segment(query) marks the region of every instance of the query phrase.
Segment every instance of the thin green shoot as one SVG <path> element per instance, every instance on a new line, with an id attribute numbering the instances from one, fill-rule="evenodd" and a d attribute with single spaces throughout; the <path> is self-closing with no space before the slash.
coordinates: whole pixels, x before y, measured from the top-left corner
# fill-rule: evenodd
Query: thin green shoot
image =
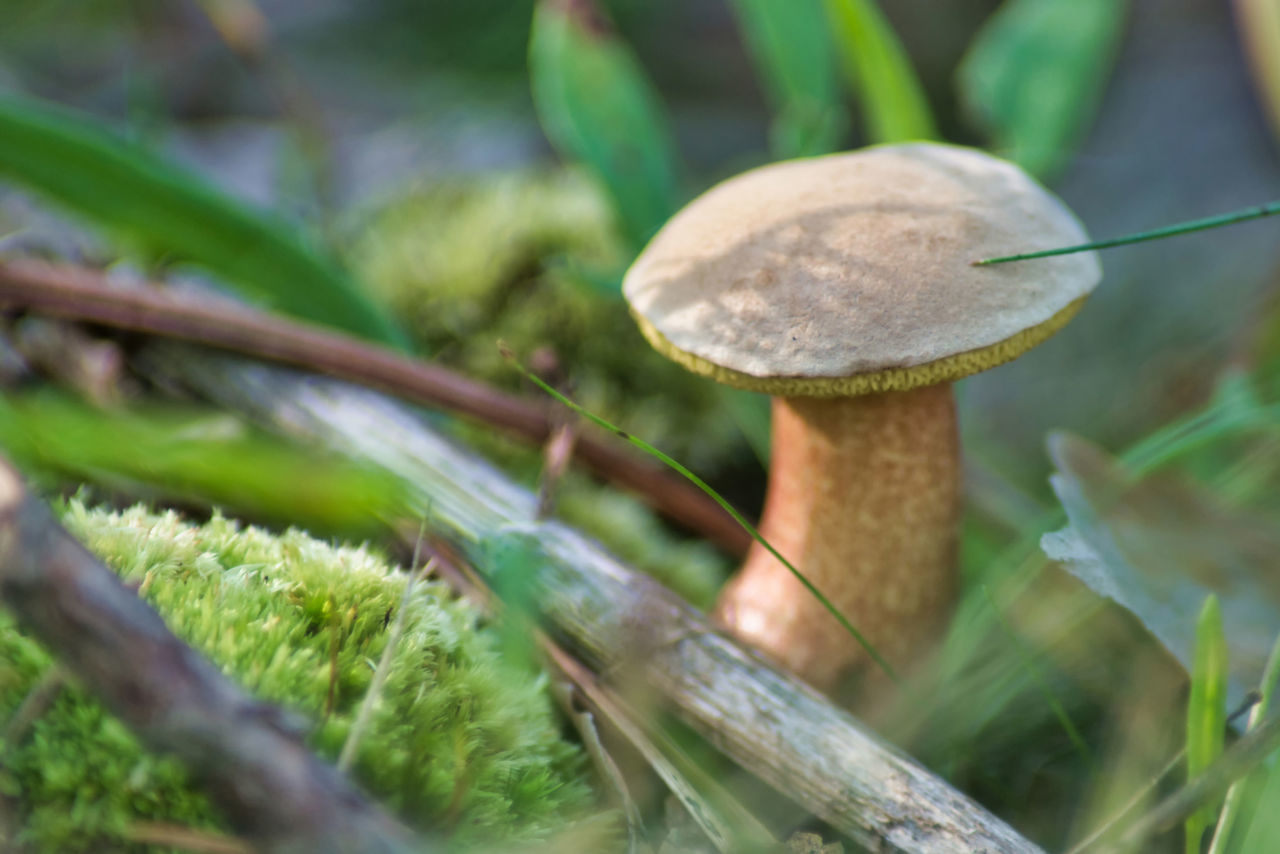
<path id="1" fill-rule="evenodd" d="M 1092 773 L 1097 774 L 1097 763 L 1085 740 L 1072 721 L 1067 711 L 1036 666 L 1033 656 L 1023 643 L 1007 620 L 997 604 L 988 586 L 984 584 L 980 587 L 992 612 L 1015 648 L 1025 669 L 1076 750 L 1084 760 Z"/>
<path id="2" fill-rule="evenodd" d="M 1087 251 L 1098 250 L 1171 237 L 1208 229 L 1226 226 L 1266 217 L 1280 213 L 1280 199 L 1261 205 L 1211 217 L 1190 221 L 1110 239 L 1071 246 L 1030 252 L 973 261 L 971 266 L 984 266 L 1064 255 Z"/>
<path id="3" fill-rule="evenodd" d="M 1237 780 L 1229 789 L 1221 812 L 1219 816 L 1208 854 L 1225 854 L 1230 835 L 1244 800 L 1248 777 Z M 1263 721 L 1269 710 L 1280 676 L 1280 636 L 1278 636 L 1270 653 L 1260 685 L 1259 699 L 1250 712 L 1246 729 L 1253 730 Z"/>
<path id="4" fill-rule="evenodd" d="M 795 577 L 862 647 L 895 684 L 901 684 L 897 673 L 872 645 L 815 585 L 760 534 L 758 530 L 721 495 L 691 470 L 661 450 L 584 408 L 533 374 L 520 363 L 508 347 L 500 341 L 499 348 L 504 358 L 524 377 L 565 407 L 599 427 L 621 438 L 662 463 L 695 485 L 723 509 L 758 543 L 783 565 Z"/>
<path id="5" fill-rule="evenodd" d="M 426 524 L 425 517 L 421 523 L 408 574 L 395 620 L 388 634 L 387 641 L 375 670 L 374 675 L 363 699 L 355 720 L 343 745 L 337 764 L 338 770 L 345 774 L 349 773 L 354 762 L 360 741 L 368 727 L 373 710 L 378 701 L 398 648 L 404 629 L 415 582 L 419 575 L 427 578 L 435 567 L 435 558 L 431 558 L 422 570 L 418 570 L 422 544 L 425 538 Z"/>
<path id="6" fill-rule="evenodd" d="M 1226 720 L 1227 653 L 1220 606 L 1216 595 L 1209 594 L 1197 622 L 1196 642 L 1187 712 L 1186 748 L 1188 781 L 1195 780 L 1219 758 L 1223 751 Z M 1195 810 L 1185 820 L 1185 849 L 1188 854 L 1200 854 L 1203 834 L 1215 817 L 1216 805 L 1208 804 Z"/>

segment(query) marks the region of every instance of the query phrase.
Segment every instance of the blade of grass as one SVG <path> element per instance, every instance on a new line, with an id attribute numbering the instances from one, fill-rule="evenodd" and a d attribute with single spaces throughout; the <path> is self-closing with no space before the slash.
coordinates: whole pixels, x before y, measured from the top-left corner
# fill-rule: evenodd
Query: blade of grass
<path id="1" fill-rule="evenodd" d="M 1249 777 L 1235 781 L 1229 789 L 1220 814 L 1208 854 L 1226 854 L 1228 842 L 1245 796 Z M 1278 636 L 1270 654 L 1259 687 L 1259 699 L 1250 712 L 1246 730 L 1251 731 L 1257 728 L 1267 715 L 1280 677 L 1280 636 Z M 1243 850 L 1265 850 L 1261 847 L 1250 848 L 1247 843 Z"/>
<path id="2" fill-rule="evenodd" d="M 305 244 L 291 228 L 242 205 L 155 154 L 112 135 L 94 123 L 55 106 L 30 99 L 0 96 L 0 177 L 17 182 L 93 220 L 148 254 L 204 267 L 247 295 L 294 315 L 345 330 L 407 350 L 407 340 L 395 324 L 376 308 L 336 264 Z"/>
<path id="3" fill-rule="evenodd" d="M 1236 224 L 1270 216 L 1280 213 L 1280 201 L 1273 201 L 1265 204 L 1220 215 L 1190 221 L 1110 239 L 1065 247 L 1034 251 L 1012 255 L 971 261 L 972 266 L 983 266 L 1036 259 L 1115 247 L 1171 237 L 1208 229 Z"/>
<path id="4" fill-rule="evenodd" d="M 1191 683 L 1187 714 L 1186 748 L 1188 781 L 1197 778 L 1222 754 L 1226 721 L 1227 653 L 1220 606 L 1216 595 L 1211 594 L 1207 599 L 1198 620 L 1196 652 L 1191 675 Z M 1200 807 L 1185 819 L 1185 849 L 1188 854 L 1199 854 L 1204 831 L 1213 820 L 1216 807 L 1211 803 Z"/>
<path id="5" fill-rule="evenodd" d="M 692 483 L 718 504 L 758 543 L 785 567 L 861 646 L 894 683 L 900 683 L 896 672 L 871 644 L 815 585 L 760 534 L 758 530 L 721 495 L 684 465 L 654 446 L 582 407 L 526 369 L 505 345 L 500 345 L 504 357 L 524 377 L 564 406 L 601 428 L 623 439 L 661 462 Z"/>
<path id="6" fill-rule="evenodd" d="M 618 38 L 593 0 L 541 0 L 534 14 L 529 45 L 529 68 L 534 105 L 545 133 L 564 158 L 582 162 L 598 176 L 612 198 L 624 232 L 635 248 L 641 246 L 674 211 L 678 201 L 678 156 L 659 96 L 628 47 Z"/>
<path id="7" fill-rule="evenodd" d="M 1232 846 L 1231 850 L 1247 854 L 1262 854 L 1266 852 L 1273 852 L 1280 848 L 1280 813 L 1275 810 L 1274 805 L 1280 803 L 1280 769 L 1273 764 L 1271 768 L 1265 772 L 1265 778 L 1258 796 L 1257 805 L 1241 844 L 1237 846 Z M 1274 717 L 1269 723 L 1275 723 Z M 1257 731 L 1251 730 L 1250 735 Z"/>
<path id="8" fill-rule="evenodd" d="M 99 411 L 61 395 L 31 394 L 0 397 L 0 445 L 11 458 L 39 471 L 122 488 L 128 493 L 148 492 L 176 500 L 226 506 L 246 514 L 343 533 L 367 535 L 398 514 L 404 492 L 402 481 L 380 470 L 309 452 L 287 442 L 250 431 L 233 418 L 168 408 L 125 413 Z"/>
<path id="9" fill-rule="evenodd" d="M 770 151 L 780 159 L 822 154 L 835 150 L 848 124 L 848 117 L 840 98 L 838 70 L 822 0 L 789 0 L 785 4 L 773 0 L 734 0 L 731 4 L 775 115 L 770 127 Z"/>
<path id="10" fill-rule="evenodd" d="M 828 17 L 838 50 L 867 121 L 872 141 L 882 143 L 937 138 L 934 117 L 908 55 L 874 0 L 825 0 Z"/>

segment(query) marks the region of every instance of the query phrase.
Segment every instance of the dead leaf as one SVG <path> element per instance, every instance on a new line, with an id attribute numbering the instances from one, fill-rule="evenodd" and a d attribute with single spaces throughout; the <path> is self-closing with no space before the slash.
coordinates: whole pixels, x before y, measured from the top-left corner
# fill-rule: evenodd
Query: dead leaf
<path id="1" fill-rule="evenodd" d="M 1058 471 L 1050 480 L 1067 514 L 1069 526 L 1041 538 L 1042 550 L 1100 595 L 1110 598 L 1134 614 L 1185 668 L 1192 660 L 1197 615 L 1209 593 L 1216 593 L 1221 602 L 1230 657 L 1229 706 L 1235 707 L 1258 682 L 1280 623 L 1280 532 L 1269 520 L 1226 504 L 1212 491 L 1165 473 L 1138 478 L 1102 449 L 1067 432 L 1051 435 L 1048 449 Z"/>

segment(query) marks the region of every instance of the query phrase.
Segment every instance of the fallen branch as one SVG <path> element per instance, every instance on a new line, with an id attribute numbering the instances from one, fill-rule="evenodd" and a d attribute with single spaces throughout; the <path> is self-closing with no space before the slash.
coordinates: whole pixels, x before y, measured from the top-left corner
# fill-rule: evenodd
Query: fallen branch
<path id="1" fill-rule="evenodd" d="M 596 544 L 560 522 L 537 519 L 537 498 L 488 465 L 435 434 L 417 414 L 374 392 L 335 382 L 301 382 L 289 371 L 170 345 L 144 349 L 137 359 L 143 372 L 181 383 L 280 430 L 302 434 L 397 472 L 415 488 L 429 537 L 448 543 L 498 591 L 521 590 L 536 606 L 548 631 L 576 656 L 616 685 L 644 684 L 735 761 L 871 850 L 913 852 L 1038 852 L 1038 848 L 990 813 L 889 745 L 812 690 L 715 631 L 705 617 L 655 581 L 617 561 Z"/>
<path id="2" fill-rule="evenodd" d="M 21 626 L 57 656 L 61 670 L 77 678 L 150 749 L 178 757 L 239 832 L 260 851 L 276 854 L 311 852 L 420 852 L 400 825 L 361 797 L 337 772 L 314 757 L 282 711 L 252 699 L 170 632 L 159 616 L 60 526 L 44 504 L 29 494 L 13 469 L 0 459 L 0 600 Z"/>
<path id="3" fill-rule="evenodd" d="M 64 318 L 212 346 L 370 386 L 406 400 L 446 410 L 491 424 L 527 441 L 541 444 L 549 438 L 554 426 L 550 405 L 509 395 L 435 365 L 411 359 L 345 334 L 255 310 L 226 299 L 185 297 L 163 287 L 123 287 L 111 285 L 101 273 L 82 267 L 26 261 L 0 264 L 0 306 L 17 307 Z M 660 512 L 736 555 L 745 554 L 751 538 L 705 494 L 644 458 L 593 437 L 577 436 L 574 457 L 600 476 L 637 493 Z"/>

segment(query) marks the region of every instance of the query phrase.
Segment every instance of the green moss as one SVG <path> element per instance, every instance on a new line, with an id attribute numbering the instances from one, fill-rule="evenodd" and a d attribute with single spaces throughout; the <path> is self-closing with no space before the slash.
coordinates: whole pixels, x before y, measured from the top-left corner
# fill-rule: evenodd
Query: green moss
<path id="1" fill-rule="evenodd" d="M 501 357 L 496 344 L 501 338 L 523 357 L 544 346 L 553 349 L 580 403 L 663 448 L 705 475 L 713 477 L 749 448 L 712 384 L 657 355 L 644 340 L 621 299 L 619 279 L 630 260 L 614 228 L 609 207 L 592 184 L 577 173 L 565 171 L 528 171 L 456 181 L 410 192 L 375 216 L 349 252 L 351 266 L 381 295 L 433 359 L 503 388 L 520 389 L 520 378 Z"/>
<path id="2" fill-rule="evenodd" d="M 200 527 L 137 508 L 118 514 L 89 510 L 74 501 L 63 512 L 67 528 L 141 590 L 175 630 L 254 694 L 301 712 L 314 722 L 309 742 L 331 760 L 345 741 L 402 599 L 404 579 L 368 549 L 332 547 L 294 530 L 278 537 L 218 517 Z M 497 653 L 495 633 L 479 626 L 476 612 L 435 583 L 416 586 L 396 655 L 358 754 L 354 776 L 363 788 L 417 827 L 450 834 L 457 844 L 539 837 L 585 810 L 590 802 L 578 750 L 559 737 L 541 676 L 506 665 Z M 3 745 L 0 792 L 16 799 L 22 840 L 43 851 L 127 850 L 122 834 L 129 823 L 146 820 L 218 828 L 218 817 L 203 797 L 188 788 L 180 767 L 142 752 L 129 733 L 81 690 L 69 687 L 15 744 Z M 0 617 L 0 717 L 8 718 L 52 663 L 39 647 Z"/>

